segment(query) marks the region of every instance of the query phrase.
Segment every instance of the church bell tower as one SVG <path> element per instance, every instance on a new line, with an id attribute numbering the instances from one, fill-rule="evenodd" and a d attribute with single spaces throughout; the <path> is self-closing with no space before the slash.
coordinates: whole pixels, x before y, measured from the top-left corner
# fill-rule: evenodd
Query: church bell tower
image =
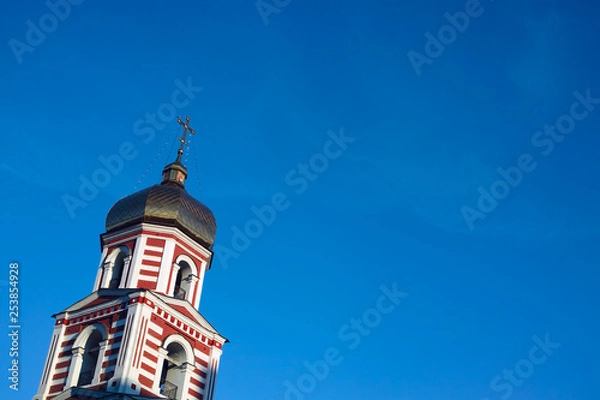
<path id="1" fill-rule="evenodd" d="M 206 270 L 210 269 L 213 254 L 211 250 L 216 234 L 216 221 L 210 209 L 188 194 L 184 186 L 188 174 L 182 160 L 187 133 L 194 134 L 187 119 L 177 121 L 183 128 L 177 159 L 163 168 L 162 182 L 118 200 L 109 211 L 106 220 L 106 232 L 100 235 L 102 252 L 92 294 L 53 316 L 56 320 L 40 384 L 34 400 L 105 399 L 126 399 L 213 400 L 222 347 L 228 341 L 198 312 Z"/>

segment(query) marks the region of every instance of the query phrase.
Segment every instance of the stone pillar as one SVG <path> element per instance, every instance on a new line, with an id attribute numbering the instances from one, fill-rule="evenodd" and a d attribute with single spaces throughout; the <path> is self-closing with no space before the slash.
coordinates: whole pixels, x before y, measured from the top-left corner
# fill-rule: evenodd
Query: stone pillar
<path id="1" fill-rule="evenodd" d="M 119 287 L 125 288 L 127 284 L 126 277 L 128 276 L 129 270 L 131 264 L 132 256 L 130 255 L 123 259 L 123 265 L 121 273 L 122 276 L 120 278 Z"/>
<path id="2" fill-rule="evenodd" d="M 179 273 L 180 268 L 179 264 L 175 263 L 173 263 L 172 267 L 172 271 L 171 280 L 168 287 L 168 291 L 167 295 L 174 296 L 175 296 L 174 289 L 175 291 L 175 284 L 177 277 L 178 271 Z"/>
<path id="3" fill-rule="evenodd" d="M 65 386 L 65 388 L 69 388 L 77 385 L 77 382 L 80 374 L 83 361 L 84 349 L 83 347 L 78 347 L 73 349 L 72 350 L 72 356 L 68 374 Z"/>
<path id="4" fill-rule="evenodd" d="M 190 382 L 190 378 L 192 375 L 195 368 L 194 365 L 190 364 L 186 362 L 182 364 L 179 368 L 182 375 L 180 382 L 184 383 L 180 386 L 179 398 L 183 399 L 187 399 L 189 397 L 188 393 Z"/>
<path id="5" fill-rule="evenodd" d="M 104 340 L 99 343 L 99 348 L 98 357 L 95 369 L 94 376 L 92 380 L 92 384 L 96 384 L 100 382 L 100 378 L 101 374 L 102 366 L 104 359 L 106 349 L 108 345 L 108 340 Z"/>
<path id="6" fill-rule="evenodd" d="M 104 271 L 102 280 L 101 284 L 101 288 L 108 288 L 110 284 L 110 282 L 112 278 L 113 272 L 114 262 L 110 261 L 109 262 L 105 262 L 103 267 Z"/>
<path id="7" fill-rule="evenodd" d="M 195 296 L 196 297 L 197 297 L 198 289 L 197 285 L 199 280 L 198 276 L 194 275 L 190 275 L 187 279 L 189 279 L 190 282 L 188 292 L 186 298 L 191 304 L 195 306 L 196 302 Z"/>
<path id="8" fill-rule="evenodd" d="M 163 366 L 163 364 L 167 357 L 168 353 L 168 351 L 164 348 L 159 346 L 158 351 L 158 358 L 157 365 L 156 374 L 152 390 L 155 393 L 160 393 L 160 383 Z"/>

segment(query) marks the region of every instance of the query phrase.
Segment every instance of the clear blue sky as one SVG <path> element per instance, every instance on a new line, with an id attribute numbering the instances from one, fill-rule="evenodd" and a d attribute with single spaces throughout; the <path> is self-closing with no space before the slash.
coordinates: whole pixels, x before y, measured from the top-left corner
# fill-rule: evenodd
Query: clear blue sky
<path id="1" fill-rule="evenodd" d="M 489 400 L 583 400 L 597 398 L 600 283 L 598 157 L 600 145 L 600 60 L 596 55 L 599 11 L 595 2 L 483 0 L 478 9 L 469 4 L 469 24 L 455 19 L 463 32 L 444 37 L 443 54 L 424 34 L 451 34 L 444 13 L 465 12 L 465 1 L 375 2 L 280 2 L 264 20 L 253 1 L 82 2 L 42 40 L 30 34 L 34 46 L 26 45 L 29 19 L 37 26 L 49 9 L 42 0 L 8 3 L 0 14 L 0 81 L 2 86 L 0 159 L 3 303 L 7 303 L 8 263 L 20 262 L 21 376 L 19 393 L 8 391 L 8 380 L 1 376 L 3 398 L 29 399 L 36 393 L 54 322 L 50 317 L 91 292 L 100 256 L 99 239 L 109 207 L 130 192 L 150 166 L 138 189 L 157 183 L 163 165 L 175 157 L 170 145 L 176 126 L 173 120 L 152 129 L 144 114 L 167 110 L 178 81 L 194 86 L 193 99 L 176 113 L 190 116 L 196 132 L 187 164 L 190 170 L 189 192 L 211 207 L 218 221 L 217 244 L 230 247 L 234 230 L 253 218 L 252 207 L 270 203 L 274 193 L 283 192 L 290 204 L 238 257 L 215 263 L 206 278 L 201 311 L 231 342 L 225 347 L 217 387 L 217 399 L 284 400 L 287 380 L 296 386 L 307 369 L 304 363 L 323 359 L 327 349 L 336 347 L 342 360 L 302 396 L 307 400 L 328 399 Z M 128 141 L 138 153 L 72 216 L 63 202 L 65 194 L 78 197 L 81 176 L 89 179 L 103 166 L 99 158 L 112 156 Z M 312 181 L 300 177 L 299 166 L 325 150 L 329 130 L 338 135 L 341 130 L 355 140 Z M 407 295 L 393 311 L 376 319 L 368 335 L 348 325 L 352 318 L 377 317 L 372 311 L 381 295 L 380 285 L 394 285 Z M 535 133 L 558 120 L 573 131 L 569 135 Z M 495 204 L 484 204 L 492 188 L 511 191 Z M 568 127 L 572 105 L 589 90 L 592 100 L 575 105 L 576 125 Z M 532 348 L 547 335 L 561 346 L 544 351 Z M 411 50 L 427 58 L 416 73 L 408 55 Z M 498 168 L 513 171 L 514 188 L 502 183 Z M 7 336 L 0 348 L 3 372 L 9 364 Z M 503 377 L 503 370 L 521 368 L 525 379 Z M 2 307 L 2 331 L 6 331 L 7 305 Z M 528 172 L 514 173 L 521 157 Z"/>

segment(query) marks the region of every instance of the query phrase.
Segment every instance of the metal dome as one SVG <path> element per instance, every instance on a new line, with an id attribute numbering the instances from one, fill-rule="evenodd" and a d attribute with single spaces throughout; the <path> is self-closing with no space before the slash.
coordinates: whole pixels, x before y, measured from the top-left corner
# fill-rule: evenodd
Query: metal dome
<path id="1" fill-rule="evenodd" d="M 149 222 L 161 225 L 177 227 L 204 246 L 209 248 L 213 245 L 216 234 L 216 221 L 210 209 L 187 193 L 183 187 L 167 181 L 140 191 L 125 197 L 116 202 L 108 213 L 106 220 L 107 233 L 112 231 L 141 222 Z"/>

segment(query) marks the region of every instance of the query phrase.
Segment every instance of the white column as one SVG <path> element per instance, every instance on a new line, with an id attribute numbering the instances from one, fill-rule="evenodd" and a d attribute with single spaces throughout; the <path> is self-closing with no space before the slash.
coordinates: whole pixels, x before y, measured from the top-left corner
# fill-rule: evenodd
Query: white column
<path id="1" fill-rule="evenodd" d="M 156 373 L 154 382 L 152 390 L 157 395 L 160 391 L 160 382 L 163 366 L 164 361 L 167 357 L 168 351 L 164 348 L 159 346 L 158 351 L 158 357 Z"/>
<path id="2" fill-rule="evenodd" d="M 202 262 L 201 265 L 199 273 L 199 286 L 197 296 L 197 305 L 195 306 L 198 310 L 200 308 L 201 298 L 203 287 L 205 274 L 209 265 L 208 262 Z"/>
<path id="3" fill-rule="evenodd" d="M 131 254 L 123 259 L 123 267 L 121 273 L 122 275 L 119 283 L 119 287 L 122 288 L 126 288 L 127 286 L 127 281 L 126 277 L 129 275 L 130 271 L 132 256 Z"/>
<path id="4" fill-rule="evenodd" d="M 216 380 L 219 364 L 220 357 L 223 351 L 215 346 L 211 347 L 211 352 L 209 362 L 208 371 L 205 388 L 205 400 L 213 400 L 214 396 Z"/>
<path id="5" fill-rule="evenodd" d="M 92 384 L 96 384 L 100 382 L 100 378 L 102 367 L 103 362 L 105 357 L 105 353 L 108 343 L 108 339 L 103 341 L 99 343 L 99 348 L 98 357 L 92 382 Z"/>
<path id="6" fill-rule="evenodd" d="M 114 261 L 112 261 L 104 263 L 103 267 L 104 273 L 101 285 L 101 288 L 109 288 L 110 282 L 112 278 L 114 265 Z"/>
<path id="7" fill-rule="evenodd" d="M 174 296 L 175 295 L 174 290 L 178 272 L 180 268 L 179 264 L 175 263 L 173 263 L 172 268 L 172 273 L 169 285 L 168 286 L 168 292 L 165 293 L 170 296 Z"/>
<path id="8" fill-rule="evenodd" d="M 58 356 L 62 348 L 61 345 L 64 339 L 64 325 L 62 324 L 55 325 L 44 368 L 37 394 L 33 399 L 36 400 L 40 400 L 45 399 L 50 386 L 51 380 L 55 373 L 57 360 L 60 358 Z"/>
<path id="9" fill-rule="evenodd" d="M 163 254 L 160 268 L 159 273 L 157 285 L 157 291 L 161 293 L 168 294 L 167 290 L 169 283 L 170 272 L 173 262 L 175 247 L 175 241 L 172 239 L 166 239 L 165 245 L 163 249 Z"/>
<path id="10" fill-rule="evenodd" d="M 195 366 L 186 362 L 179 367 L 180 371 L 182 375 L 180 382 L 184 382 L 179 389 L 180 391 L 179 398 L 184 400 L 189 398 L 188 392 L 190 384 L 190 379 L 189 379 L 192 375 Z"/>
<path id="11" fill-rule="evenodd" d="M 108 392 L 120 392 L 130 394 L 139 394 L 141 386 L 138 379 L 139 373 L 139 369 L 133 366 L 133 359 L 135 355 L 138 340 L 142 333 L 140 330 L 142 318 L 149 320 L 152 312 L 151 308 L 147 306 L 144 303 L 141 302 L 128 305 L 128 312 L 127 321 L 124 328 L 125 335 L 123 335 L 118 359 L 114 375 L 108 382 Z M 132 390 L 132 384 L 137 388 Z M 139 350 L 143 352 L 143 347 Z M 113 382 L 117 383 L 113 386 Z"/>
<path id="12" fill-rule="evenodd" d="M 104 269 L 104 261 L 106 257 L 108 251 L 108 247 L 104 247 L 103 250 L 97 272 L 96 279 L 94 285 L 94 289 L 92 290 L 96 291 L 100 289 L 101 285 L 101 281 L 102 273 Z"/>
<path id="13" fill-rule="evenodd" d="M 187 300 L 197 309 L 199 304 L 201 288 L 198 284 L 200 280 L 198 276 L 194 275 L 190 275 L 189 280 L 190 278 L 190 286 L 189 284 L 190 289 L 188 294 L 187 295 Z"/>
<path id="14" fill-rule="evenodd" d="M 82 347 L 77 347 L 72 350 L 72 355 L 70 367 L 65 386 L 65 388 L 69 388 L 77 385 L 77 383 L 80 373 L 82 365 L 83 360 L 84 348 Z"/>
<path id="15" fill-rule="evenodd" d="M 124 273 L 125 277 L 129 276 L 129 279 L 125 278 L 126 280 L 123 287 L 136 287 L 139 277 L 139 267 L 141 264 L 143 257 L 144 249 L 147 238 L 147 235 L 141 235 L 136 238 L 135 246 L 131 255 L 131 259 L 129 263 L 130 267 L 128 273 Z"/>

